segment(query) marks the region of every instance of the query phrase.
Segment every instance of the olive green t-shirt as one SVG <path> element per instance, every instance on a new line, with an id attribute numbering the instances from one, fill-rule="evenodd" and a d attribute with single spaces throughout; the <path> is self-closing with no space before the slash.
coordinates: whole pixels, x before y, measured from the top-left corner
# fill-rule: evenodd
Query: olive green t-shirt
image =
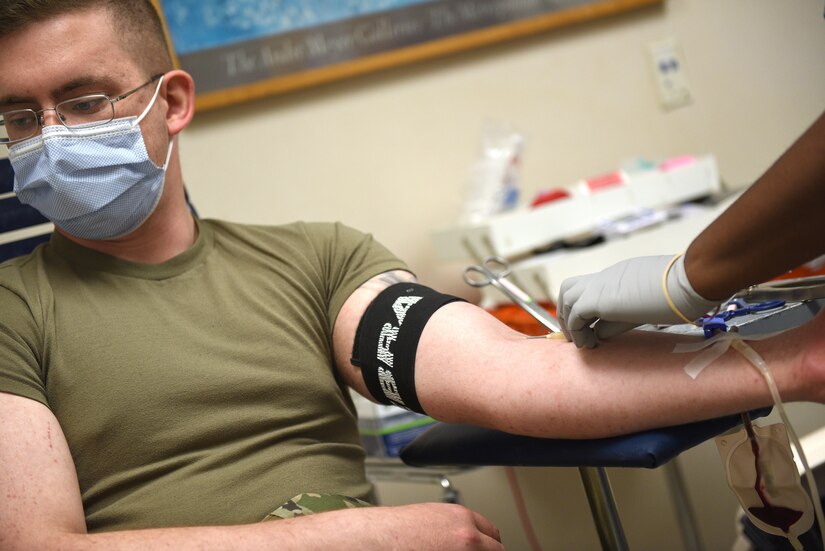
<path id="1" fill-rule="evenodd" d="M 84 249 L 58 234 L 31 255 L 0 264 L 0 391 L 33 399 L 48 406 L 60 422 L 76 465 L 89 531 L 103 531 L 148 527 L 231 524 L 259 521 L 290 497 L 305 491 L 363 497 L 369 492 L 353 406 L 333 367 L 331 338 L 334 321 L 345 300 L 356 287 L 376 274 L 405 266 L 371 237 L 341 225 L 299 223 L 277 227 L 247 226 L 201 219 L 197 242 L 188 251 L 160 265 L 135 264 Z"/>

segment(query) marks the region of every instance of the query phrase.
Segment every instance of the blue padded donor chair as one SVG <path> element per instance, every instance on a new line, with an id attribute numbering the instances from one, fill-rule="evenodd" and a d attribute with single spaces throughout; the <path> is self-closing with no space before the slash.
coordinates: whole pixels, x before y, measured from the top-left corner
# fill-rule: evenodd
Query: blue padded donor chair
<path id="1" fill-rule="evenodd" d="M 52 224 L 47 220 L 36 210 L 26 205 L 21 204 L 13 193 L 13 172 L 8 159 L 0 159 L 0 262 L 12 258 L 26 254 L 32 250 L 39 244 L 48 240 L 53 228 Z"/>
<path id="2" fill-rule="evenodd" d="M 740 424 L 741 416 L 735 415 L 701 422 L 647 431 L 620 437 L 584 440 L 550 439 L 521 436 L 468 425 L 450 424 L 438 424 L 421 435 L 401 452 L 400 457 L 407 464 L 420 467 L 479 466 L 560 467 L 578 467 L 602 547 L 606 551 L 620 551 L 628 548 L 605 469 L 609 467 L 655 468 L 664 465 L 680 526 L 686 551 L 697 551 L 702 549 L 692 512 L 688 503 L 681 473 L 673 459 L 683 452 Z M 753 419 L 770 413 L 770 408 L 750 412 Z"/>

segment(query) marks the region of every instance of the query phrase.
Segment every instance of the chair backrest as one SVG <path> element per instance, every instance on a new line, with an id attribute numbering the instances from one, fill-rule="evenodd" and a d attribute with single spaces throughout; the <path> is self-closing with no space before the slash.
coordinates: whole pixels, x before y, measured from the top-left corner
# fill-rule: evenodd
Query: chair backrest
<path id="1" fill-rule="evenodd" d="M 9 159 L 0 159 L 0 262 L 29 253 L 40 243 L 47 241 L 53 229 L 53 225 L 36 210 L 29 206 L 21 204 L 13 192 L 13 171 Z"/>

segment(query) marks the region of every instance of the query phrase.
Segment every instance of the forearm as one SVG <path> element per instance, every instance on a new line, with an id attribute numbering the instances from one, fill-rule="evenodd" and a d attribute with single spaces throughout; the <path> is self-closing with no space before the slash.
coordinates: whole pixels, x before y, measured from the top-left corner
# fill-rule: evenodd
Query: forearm
<path id="1" fill-rule="evenodd" d="M 75 534 L 54 534 L 43 548 L 63 549 L 69 551 L 81 551 L 100 548 L 115 551 L 162 550 L 173 549 L 182 551 L 191 550 L 236 550 L 292 549 L 289 535 L 280 533 L 271 526 L 262 523 L 257 525 L 152 529 L 79 535 Z"/>
<path id="2" fill-rule="evenodd" d="M 107 533 L 88 536 L 66 535 L 40 540 L 35 544 L 28 544 L 22 549 L 57 549 L 75 551 L 93 549 L 120 550 L 248 550 L 271 549 L 281 551 L 306 551 L 310 549 L 353 551 L 392 549 L 398 551 L 474 551 L 503 549 L 498 529 L 486 518 L 459 505 L 438 503 L 421 503 L 395 507 L 374 507 L 347 509 L 249 525 L 202 528 L 179 528 Z M 4 545 L 3 533 L 0 533 L 0 549 L 16 549 L 21 547 Z"/>
<path id="3" fill-rule="evenodd" d="M 52 534 L 37 548 L 73 551 L 84 551 L 90 549 L 104 549 L 113 551 L 192 550 L 204 551 L 251 550 L 297 550 L 304 551 L 309 548 L 362 549 L 369 546 L 369 533 L 351 534 L 353 519 L 345 520 L 345 511 L 341 511 L 246 525 L 149 529 L 89 534 Z M 344 533 L 351 537 L 343 537 Z"/>
<path id="4" fill-rule="evenodd" d="M 825 229 L 825 115 L 824 113 L 779 159 L 749 190 L 692 242 L 686 254 L 686 270 L 692 285 L 699 294 L 708 299 L 724 299 L 743 287 L 767 280 L 822 254 L 825 249 L 822 240 Z"/>
<path id="5" fill-rule="evenodd" d="M 611 340 L 611 345 L 583 351 L 564 341 L 526 338 L 491 319 L 472 322 L 473 332 L 462 331 L 460 319 L 477 317 L 466 304 L 447 305 L 432 318 L 423 335 L 416 364 L 416 384 L 422 404 L 430 415 L 446 421 L 478 424 L 504 431 L 543 437 L 588 438 L 625 434 L 656 427 L 675 425 L 735 413 L 771 404 L 768 388 L 758 372 L 740 356 L 731 350 L 693 381 L 682 369 L 693 356 L 673 353 L 674 343 L 686 339 L 667 334 L 636 331 Z M 776 339 L 753 344 L 770 365 L 786 400 L 817 399 L 810 394 L 823 385 L 811 385 L 810 372 L 801 370 L 801 352 L 809 349 L 813 328 L 807 326 Z M 433 346 L 434 341 L 458 343 L 453 347 Z"/>

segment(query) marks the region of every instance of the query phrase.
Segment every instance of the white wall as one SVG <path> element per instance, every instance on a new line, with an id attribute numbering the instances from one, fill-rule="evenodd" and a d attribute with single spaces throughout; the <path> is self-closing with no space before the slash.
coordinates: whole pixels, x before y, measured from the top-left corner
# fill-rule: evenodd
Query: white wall
<path id="1" fill-rule="evenodd" d="M 565 184 L 612 169 L 627 157 L 661 158 L 677 154 L 712 152 L 718 156 L 723 177 L 736 187 L 752 182 L 823 109 L 825 27 L 820 0 L 668 0 L 666 6 L 536 37 L 280 97 L 271 98 L 198 115 L 181 146 L 188 184 L 202 215 L 266 223 L 300 219 L 341 220 L 372 233 L 410 263 L 423 281 L 450 290 L 463 291 L 456 266 L 438 266 L 429 239 L 431 229 L 450 224 L 458 213 L 468 166 L 478 152 L 483 122 L 490 119 L 511 122 L 528 138 L 523 170 L 525 197 L 542 187 Z M 695 100 L 691 106 L 668 113 L 659 108 L 645 50 L 647 42 L 672 35 L 682 43 Z"/>

